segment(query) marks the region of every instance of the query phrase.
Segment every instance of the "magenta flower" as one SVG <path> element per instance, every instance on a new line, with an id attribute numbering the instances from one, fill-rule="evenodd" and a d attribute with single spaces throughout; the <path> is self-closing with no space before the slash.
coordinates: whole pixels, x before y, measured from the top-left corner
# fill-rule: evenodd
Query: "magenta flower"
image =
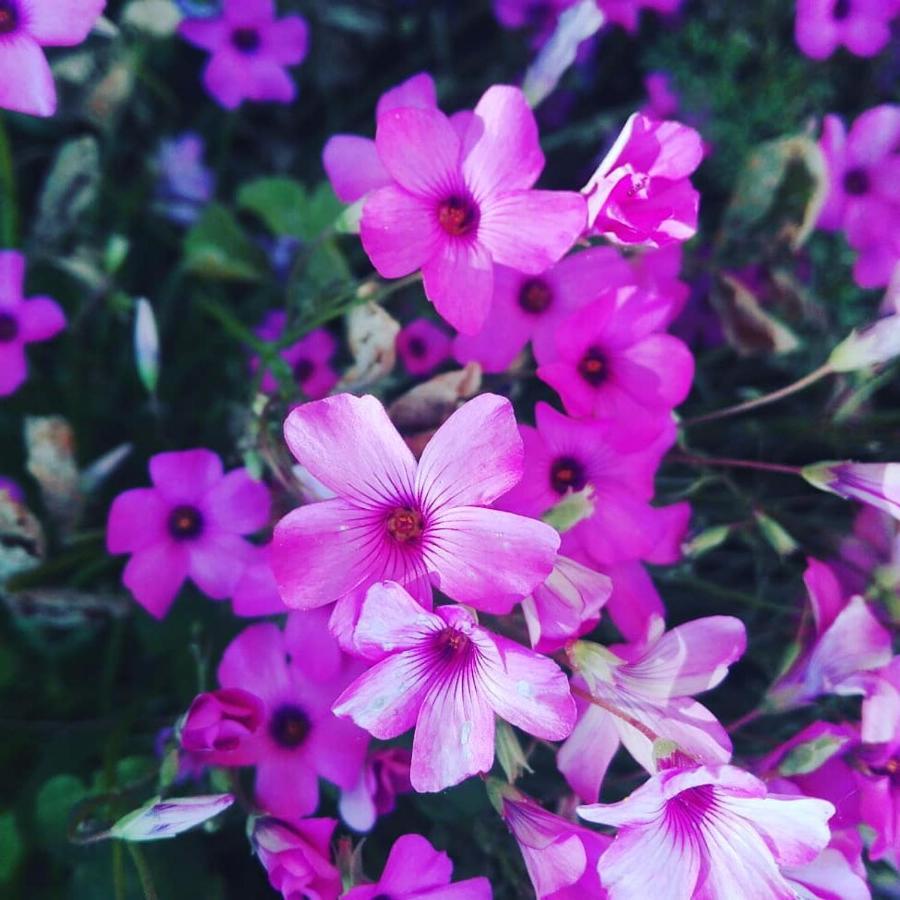
<path id="1" fill-rule="evenodd" d="M 654 776 L 622 802 L 579 807 L 579 814 L 590 821 L 619 827 L 618 835 L 599 861 L 600 878 L 611 900 L 645 900 L 650 897 L 742 898 L 761 897 L 792 900 L 797 894 L 786 882 L 781 867 L 799 867 L 812 862 L 829 841 L 828 819 L 835 813 L 833 805 L 823 800 L 769 795 L 762 781 L 730 765 L 672 768 Z"/>
<path id="2" fill-rule="evenodd" d="M 694 360 L 689 348 L 679 339 L 659 331 L 669 317 L 670 301 L 646 294 L 634 288 L 621 288 L 603 293 L 600 299 L 570 316 L 556 327 L 554 348 L 537 350 L 538 377 L 558 391 L 568 412 L 575 417 L 587 417 L 616 424 L 627 423 L 636 431 L 640 421 L 649 433 L 659 433 L 671 410 L 687 397 L 693 380 Z"/>
<path id="3" fill-rule="evenodd" d="M 372 750 L 366 760 L 360 779 L 354 787 L 341 793 L 339 808 L 342 819 L 352 829 L 359 832 L 366 832 L 372 829 L 379 817 L 393 811 L 396 805 L 396 796 L 401 793 L 409 793 L 412 789 L 410 778 L 411 752 L 398 746 Z"/>
<path id="4" fill-rule="evenodd" d="M 660 120 L 669 119 L 678 113 L 680 106 L 680 100 L 672 87 L 669 75 L 664 72 L 651 72 L 644 78 L 644 85 L 648 98 L 647 102 L 641 110 L 642 114 L 651 119 Z"/>
<path id="5" fill-rule="evenodd" d="M 18 389 L 27 378 L 26 344 L 50 339 L 65 327 L 66 321 L 63 311 L 54 300 L 44 297 L 26 299 L 23 294 L 26 262 L 23 254 L 12 250 L 0 250 L 0 397 L 10 395 Z M 0 45 L 0 61 L 4 51 Z"/>
<path id="6" fill-rule="evenodd" d="M 480 332 L 473 335 L 459 335 L 454 342 L 454 356 L 463 364 L 475 359 L 488 372 L 502 372 L 508 368 L 529 340 L 533 342 L 536 352 L 551 352 L 559 323 L 597 297 L 603 288 L 623 286 L 634 282 L 631 268 L 615 249 L 607 247 L 596 247 L 570 255 L 541 274 L 531 275 L 501 266 L 495 266 L 493 294 L 489 314 Z"/>
<path id="7" fill-rule="evenodd" d="M 494 13 L 498 21 L 504 28 L 511 29 L 527 28 L 532 35 L 531 44 L 536 49 L 541 47 L 549 38 L 555 29 L 561 14 L 567 9 L 575 4 L 577 0 L 493 0 Z"/>
<path id="8" fill-rule="evenodd" d="M 308 52 L 308 28 L 304 19 L 296 14 L 276 20 L 274 0 L 224 0 L 222 15 L 216 18 L 186 19 L 179 27 L 179 33 L 187 42 L 212 53 L 203 75 L 205 89 L 225 109 L 235 109 L 245 101 L 292 103 L 296 96 L 296 85 L 287 73 L 285 68 L 301 64 Z"/>
<path id="9" fill-rule="evenodd" d="M 57 95 L 50 67 L 41 48 L 47 46 L 74 46 L 84 41 L 105 7 L 107 0 L 0 0 L 0 107 L 36 116 L 46 117 L 54 115 L 57 105 Z"/>
<path id="10" fill-rule="evenodd" d="M 390 851 L 383 873 L 377 883 L 353 887 L 343 896 L 345 900 L 379 900 L 384 897 L 393 900 L 490 900 L 492 893 L 487 878 L 479 877 L 451 884 L 453 865 L 446 853 L 436 850 L 423 836 L 416 834 L 406 834 L 397 839 Z"/>
<path id="11" fill-rule="evenodd" d="M 451 338 L 443 329 L 428 319 L 419 318 L 405 326 L 398 334 L 396 340 L 396 349 L 410 375 L 420 376 L 428 374 L 440 365 L 450 356 Z"/>
<path id="12" fill-rule="evenodd" d="M 895 0 L 797 0 L 795 27 L 795 40 L 803 53 L 816 60 L 823 60 L 831 56 L 839 46 L 844 46 L 853 54 L 863 57 L 875 56 L 888 43 L 891 34 L 890 23 L 899 11 Z"/>
<path id="13" fill-rule="evenodd" d="M 628 660 L 596 644 L 578 642 L 568 651 L 583 685 L 593 697 L 622 709 L 656 735 L 674 742 L 685 754 L 706 763 L 729 762 L 732 744 L 724 728 L 704 706 L 692 699 L 695 694 L 715 687 L 727 676 L 728 668 L 743 654 L 747 643 L 743 623 L 733 617 L 715 616 L 689 622 L 653 639 L 647 648 L 629 648 Z M 622 743 L 635 760 L 649 772 L 656 772 L 652 741 L 635 727 L 601 707 L 576 698 L 580 713 L 579 722 L 558 753 L 558 767 L 581 799 L 596 802 L 607 768 Z"/>
<path id="14" fill-rule="evenodd" d="M 415 727 L 410 776 L 415 791 L 432 792 L 457 784 L 473 774 L 489 771 L 493 765 L 495 715 L 537 737 L 556 741 L 570 734 L 576 712 L 565 675 L 553 661 L 483 629 L 463 606 L 440 606 L 435 613 L 426 612 L 398 583 L 386 582 L 372 588 L 364 600 L 354 637 L 362 653 L 383 657 L 344 691 L 332 707 L 337 715 L 348 716 L 379 739 L 391 739 Z"/>
<path id="15" fill-rule="evenodd" d="M 232 595 L 232 609 L 235 615 L 241 617 L 256 617 L 287 613 L 288 609 L 281 598 L 271 567 L 271 544 L 263 546 L 254 546 L 250 548 L 250 556 L 242 572 L 235 585 Z"/>
<path id="16" fill-rule="evenodd" d="M 328 329 L 320 328 L 312 331 L 296 342 L 282 349 L 280 355 L 290 368 L 298 387 L 308 399 L 315 400 L 326 396 L 337 383 L 339 378 L 331 363 L 337 349 L 337 341 Z M 277 311 L 269 313 L 255 333 L 265 341 L 278 341 L 286 328 L 287 318 L 284 312 Z M 273 393 L 278 390 L 278 381 L 267 368 L 259 385 L 264 392 Z M 256 371 L 261 364 L 259 357 L 254 356 L 251 361 L 251 370 Z"/>
<path id="17" fill-rule="evenodd" d="M 620 25 L 630 32 L 637 31 L 639 16 L 642 9 L 652 9 L 660 13 L 669 14 L 676 12 L 680 7 L 683 0 L 597 0 L 598 5 L 605 14 L 610 22 Z"/>
<path id="18" fill-rule="evenodd" d="M 332 861 L 330 843 L 337 821 L 333 819 L 319 818 L 302 819 L 293 817 L 282 820 L 269 815 L 252 819 L 251 843 L 267 873 L 271 887 L 287 900 L 336 900 L 341 892 L 341 879 L 339 871 Z"/>
<path id="19" fill-rule="evenodd" d="M 256 763 L 260 734 L 265 718 L 265 706 L 257 696 L 238 688 L 232 688 L 202 693 L 194 699 L 179 728 L 179 736 L 183 750 L 193 755 L 195 759 L 209 765 L 220 766 L 241 766 Z"/>
<path id="20" fill-rule="evenodd" d="M 132 553 L 122 579 L 137 600 L 154 618 L 164 617 L 186 578 L 190 577 L 201 591 L 215 600 L 230 596 L 252 553 L 252 546 L 240 536 L 257 531 L 268 523 L 270 499 L 266 486 L 252 478 L 246 469 L 236 469 L 224 475 L 221 459 L 209 449 L 159 453 L 150 459 L 149 468 L 153 487 L 129 490 L 119 495 L 111 506 L 107 528 L 107 549 L 111 554 Z"/>
<path id="21" fill-rule="evenodd" d="M 586 225 L 584 199 L 575 193 L 531 190 L 544 165 L 534 116 L 519 88 L 495 85 L 485 92 L 463 131 L 435 108 L 398 108 L 379 116 L 375 140 L 380 159 L 393 183 L 366 195 L 360 230 L 363 246 L 376 269 L 383 277 L 394 278 L 422 270 L 425 292 L 443 318 L 463 333 L 478 333 L 487 317 L 493 288 L 493 264 L 498 263 L 532 274 L 540 274 L 567 252 Z"/>
<path id="22" fill-rule="evenodd" d="M 260 731 L 256 760 L 256 796 L 261 807 L 279 817 L 307 816 L 317 808 L 319 795 L 318 778 L 322 777 L 345 789 L 353 788 L 361 774 L 368 742 L 366 733 L 349 722 L 336 718 L 330 711 L 331 702 L 360 670 L 360 664 L 343 655 L 327 628 L 327 617 L 316 611 L 289 616 L 285 632 L 269 622 L 252 625 L 239 634 L 225 650 L 217 673 L 221 688 L 246 690 L 258 696 L 265 703 L 266 717 Z"/>
<path id="23" fill-rule="evenodd" d="M 704 152 L 702 138 L 694 129 L 674 121 L 656 122 L 636 112 L 627 121 L 621 133 L 582 191 L 587 199 L 589 229 L 618 243 L 659 247 L 675 242 L 684 242 L 696 234 L 699 196 L 688 178 L 702 162 Z"/>
<path id="24" fill-rule="evenodd" d="M 377 399 L 342 394 L 296 408 L 284 423 L 287 444 L 298 461 L 338 496 L 294 510 L 276 525 L 273 543 L 273 567 L 284 601 L 295 608 L 312 608 L 345 599 L 343 613 L 351 612 L 371 585 L 382 580 L 399 581 L 422 603 L 430 607 L 433 585 L 455 600 L 491 611 L 505 612 L 549 575 L 560 540 L 555 530 L 541 522 L 486 507 L 521 479 L 523 450 L 511 405 L 507 399 L 486 393 L 466 403 L 443 424 L 427 445 L 418 464 Z"/>

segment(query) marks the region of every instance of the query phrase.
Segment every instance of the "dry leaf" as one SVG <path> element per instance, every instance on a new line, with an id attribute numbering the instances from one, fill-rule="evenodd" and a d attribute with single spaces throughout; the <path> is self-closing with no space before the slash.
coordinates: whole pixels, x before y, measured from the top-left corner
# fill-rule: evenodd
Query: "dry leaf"
<path id="1" fill-rule="evenodd" d="M 124 596 L 108 593 L 96 593 L 61 587 L 47 587 L 25 589 L 4 593 L 3 599 L 13 616 L 20 620 L 45 628 L 64 630 L 76 629 L 112 618 L 121 618 L 129 613 L 131 606 Z"/>
<path id="2" fill-rule="evenodd" d="M 6 491 L 0 491 L 0 586 L 13 576 L 33 568 L 41 563 L 45 554 L 45 539 L 41 524 L 28 508 L 12 499 Z"/>
<path id="3" fill-rule="evenodd" d="M 39 483 L 43 499 L 49 513 L 64 534 L 69 532 L 77 522 L 83 509 L 84 499 L 80 485 L 80 474 L 75 459 L 75 440 L 72 428 L 64 418 L 59 416 L 44 417 L 27 417 L 25 423 L 25 441 L 27 453 L 27 469 Z"/>
<path id="4" fill-rule="evenodd" d="M 754 294 L 739 280 L 730 275 L 723 273 L 712 295 L 713 303 L 719 314 L 728 342 L 740 355 L 747 356 L 789 352 L 799 347 L 799 342 L 793 332 L 762 308 Z"/>
<path id="5" fill-rule="evenodd" d="M 400 330 L 400 324 L 381 307 L 371 301 L 352 310 L 346 315 L 347 341 L 355 362 L 342 378 L 337 390 L 342 391 L 354 390 L 369 385 L 390 373 L 394 368 L 396 361 L 395 339 Z"/>

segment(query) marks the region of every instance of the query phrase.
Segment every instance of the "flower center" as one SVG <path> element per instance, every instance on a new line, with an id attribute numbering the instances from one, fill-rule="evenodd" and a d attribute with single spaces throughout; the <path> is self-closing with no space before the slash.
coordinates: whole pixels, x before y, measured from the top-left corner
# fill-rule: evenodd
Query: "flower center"
<path id="1" fill-rule="evenodd" d="M 558 494 L 563 495 L 569 490 L 578 491 L 585 487 L 587 480 L 582 464 L 573 457 L 565 456 L 555 460 L 550 471 L 550 482 L 552 487 Z"/>
<path id="2" fill-rule="evenodd" d="M 670 799 L 666 806 L 667 815 L 676 819 L 683 826 L 689 827 L 704 819 L 711 808 L 716 805 L 716 799 L 713 787 L 709 785 L 701 785 L 683 791 Z"/>
<path id="3" fill-rule="evenodd" d="M 596 387 L 605 381 L 609 373 L 608 366 L 605 356 L 599 348 L 595 347 L 590 347 L 587 351 L 577 367 L 579 373 L 585 381 L 592 386 Z"/>
<path id="4" fill-rule="evenodd" d="M 19 22 L 19 15 L 17 7 L 13 0 L 0 0 L 0 36 L 14 32 L 18 28 Z"/>
<path id="5" fill-rule="evenodd" d="M 863 168 L 856 168 L 848 171 L 845 175 L 843 180 L 843 184 L 845 192 L 854 196 L 860 196 L 865 194 L 869 191 L 870 183 L 868 174 Z"/>
<path id="6" fill-rule="evenodd" d="M 189 505 L 179 505 L 171 511 L 168 521 L 168 530 L 172 537 L 179 541 L 196 538 L 202 532 L 204 525 L 203 516 L 196 507 Z"/>
<path id="7" fill-rule="evenodd" d="M 260 44 L 260 37 L 257 29 L 244 27 L 235 29 L 231 37 L 232 44 L 240 53 L 249 54 L 256 52 L 259 48 Z"/>
<path id="8" fill-rule="evenodd" d="M 294 365 L 292 371 L 296 382 L 303 383 L 309 379 L 313 373 L 314 369 L 314 365 L 309 359 L 299 359 Z"/>
<path id="9" fill-rule="evenodd" d="M 833 19 L 838 21 L 846 19 L 849 15 L 852 9 L 852 5 L 851 0 L 836 0 L 832 12 Z"/>
<path id="10" fill-rule="evenodd" d="M 448 628 L 437 634 L 436 645 L 438 650 L 444 658 L 450 658 L 459 656 L 466 652 L 470 644 L 470 640 L 466 635 L 454 628 Z"/>
<path id="11" fill-rule="evenodd" d="M 284 748 L 293 749 L 301 745 L 309 735 L 311 724 L 309 718 L 303 710 L 296 706 L 288 704 L 276 709 L 269 723 L 269 734 L 275 742 Z"/>
<path id="12" fill-rule="evenodd" d="M 552 291 L 547 283 L 539 278 L 533 278 L 525 281 L 520 288 L 518 299 L 520 307 L 526 312 L 537 315 L 546 311 L 553 301 Z"/>
<path id="13" fill-rule="evenodd" d="M 442 202 L 438 208 L 438 221 L 445 232 L 453 236 L 463 236 L 476 229 L 479 221 L 479 213 L 477 208 L 471 200 L 465 197 L 454 195 Z"/>
<path id="14" fill-rule="evenodd" d="M 427 351 L 427 346 L 424 340 L 420 337 L 413 337 L 408 341 L 407 350 L 410 355 L 415 358 L 425 358 Z"/>
<path id="15" fill-rule="evenodd" d="M 17 337 L 19 333 L 19 327 L 17 319 L 10 314 L 0 312 L 0 343 L 8 343 L 14 341 Z"/>
<path id="16" fill-rule="evenodd" d="M 419 511 L 406 507 L 396 508 L 388 515 L 386 525 L 388 533 L 397 541 L 401 543 L 407 543 L 415 541 L 421 536 L 424 530 L 424 519 Z"/>

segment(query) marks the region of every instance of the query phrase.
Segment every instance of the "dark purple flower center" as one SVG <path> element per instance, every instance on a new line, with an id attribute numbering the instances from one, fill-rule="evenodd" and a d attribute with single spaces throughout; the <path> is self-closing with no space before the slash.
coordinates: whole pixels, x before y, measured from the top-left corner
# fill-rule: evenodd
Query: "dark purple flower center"
<path id="1" fill-rule="evenodd" d="M 683 791 L 670 799 L 666 805 L 666 815 L 670 820 L 674 820 L 674 824 L 689 832 L 691 828 L 699 824 L 716 804 L 716 799 L 713 785 L 701 785 Z"/>
<path id="2" fill-rule="evenodd" d="M 16 31 L 19 25 L 19 12 L 16 3 L 11 0 L 0 0 L 0 35 L 4 35 Z"/>
<path id="3" fill-rule="evenodd" d="M 449 659 L 458 657 L 466 652 L 470 646 L 470 640 L 468 636 L 454 628 L 447 628 L 437 634 L 435 641 L 436 648 L 444 659 Z"/>
<path id="4" fill-rule="evenodd" d="M 253 28 L 242 27 L 236 29 L 232 32 L 231 39 L 232 45 L 240 52 L 246 54 L 254 53 L 259 49 L 260 43 L 260 37 L 258 31 Z"/>
<path id="5" fill-rule="evenodd" d="M 852 8 L 851 0 L 836 0 L 832 11 L 833 19 L 838 21 L 846 19 L 850 15 Z"/>
<path id="6" fill-rule="evenodd" d="M 391 896 L 385 893 L 380 893 L 371 898 L 371 900 L 392 900 Z"/>
<path id="7" fill-rule="evenodd" d="M 193 539 L 199 536 L 203 530 L 204 522 L 202 514 L 196 507 L 189 505 L 179 505 L 172 510 L 168 519 L 168 530 L 172 537 L 179 541 Z"/>
<path id="8" fill-rule="evenodd" d="M 520 288 L 518 299 L 520 307 L 526 312 L 537 315 L 546 311 L 553 302 L 553 294 L 548 284 L 540 278 L 533 278 L 525 281 Z"/>
<path id="9" fill-rule="evenodd" d="M 275 742 L 284 748 L 293 749 L 301 745 L 305 740 L 310 732 L 311 724 L 308 716 L 302 709 L 294 705 L 288 704 L 279 707 L 275 710 L 269 724 L 269 734 Z"/>
<path id="10" fill-rule="evenodd" d="M 576 491 L 583 489 L 587 483 L 587 480 L 583 465 L 573 457 L 565 456 L 556 459 L 551 466 L 550 475 L 550 482 L 552 487 L 558 494 L 563 495 L 570 489 Z"/>
<path id="11" fill-rule="evenodd" d="M 13 341 L 19 336 L 19 325 L 17 319 L 10 314 L 0 312 L 0 343 L 8 343 Z"/>
<path id="12" fill-rule="evenodd" d="M 386 527 L 390 536 L 400 543 L 408 543 L 418 540 L 424 531 L 424 519 L 420 512 L 408 507 L 399 507 L 392 510 L 389 514 L 386 521 Z"/>
<path id="13" fill-rule="evenodd" d="M 870 183 L 868 174 L 863 168 L 855 168 L 846 172 L 843 180 L 843 184 L 845 192 L 854 196 L 860 196 L 865 194 L 869 191 Z"/>
<path id="14" fill-rule="evenodd" d="M 411 357 L 422 359 L 427 355 L 427 345 L 424 339 L 420 337 L 412 337 L 408 342 L 407 347 L 407 351 Z"/>
<path id="15" fill-rule="evenodd" d="M 292 370 L 295 380 L 302 384 L 310 378 L 314 371 L 314 365 L 309 359 L 299 359 L 294 365 Z"/>
<path id="16" fill-rule="evenodd" d="M 579 363 L 577 369 L 582 378 L 592 386 L 597 387 L 605 381 L 609 373 L 609 369 L 605 356 L 599 348 L 590 346 Z"/>
<path id="17" fill-rule="evenodd" d="M 457 195 L 452 195 L 441 203 L 438 208 L 438 221 L 445 232 L 453 236 L 464 236 L 476 229 L 479 221 L 479 211 L 474 202 L 469 198 Z"/>

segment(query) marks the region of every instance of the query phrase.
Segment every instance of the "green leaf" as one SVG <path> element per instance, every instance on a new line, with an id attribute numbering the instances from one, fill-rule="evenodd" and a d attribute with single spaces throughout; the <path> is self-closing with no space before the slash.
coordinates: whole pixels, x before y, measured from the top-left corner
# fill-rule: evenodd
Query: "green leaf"
<path id="1" fill-rule="evenodd" d="M 836 754 L 845 746 L 849 739 L 832 735 L 820 737 L 808 742 L 802 743 L 794 747 L 782 761 L 778 768 L 779 773 L 787 777 L 798 775 L 808 774 L 815 771 Z"/>
<path id="2" fill-rule="evenodd" d="M 74 807 L 88 796 L 88 790 L 80 778 L 67 774 L 61 774 L 53 777 L 44 783 L 38 792 L 35 802 L 35 819 L 40 841 L 45 846 L 53 848 L 61 847 L 67 844 L 67 831 L 70 817 Z"/>
<path id="3" fill-rule="evenodd" d="M 95 138 L 87 136 L 69 141 L 61 147 L 47 176 L 40 198 L 37 218 L 34 230 L 36 239 L 42 243 L 51 243 L 59 240 L 81 223 L 82 217 L 94 203 L 98 195 L 101 180 L 99 147 Z"/>
<path id="4" fill-rule="evenodd" d="M 256 281 L 262 278 L 267 268 L 263 252 L 247 236 L 231 212 L 222 205 L 210 204 L 185 238 L 184 249 L 186 268 L 193 273 L 215 279 L 242 281 Z"/>
<path id="5" fill-rule="evenodd" d="M 510 783 L 514 784 L 524 771 L 532 772 L 514 729 L 505 721 L 498 719 L 496 725 L 496 744 L 497 758 Z"/>
<path id="6" fill-rule="evenodd" d="M 327 182 L 322 182 L 310 193 L 301 183 L 289 178 L 271 177 L 258 179 L 244 184 L 238 192 L 237 203 L 239 208 L 256 214 L 275 235 L 296 238 L 302 241 L 311 241 L 333 225 L 343 208 Z"/>
<path id="7" fill-rule="evenodd" d="M 23 846 L 14 815 L 11 811 L 0 813 L 0 882 L 7 881 L 11 878 L 23 854 Z"/>

